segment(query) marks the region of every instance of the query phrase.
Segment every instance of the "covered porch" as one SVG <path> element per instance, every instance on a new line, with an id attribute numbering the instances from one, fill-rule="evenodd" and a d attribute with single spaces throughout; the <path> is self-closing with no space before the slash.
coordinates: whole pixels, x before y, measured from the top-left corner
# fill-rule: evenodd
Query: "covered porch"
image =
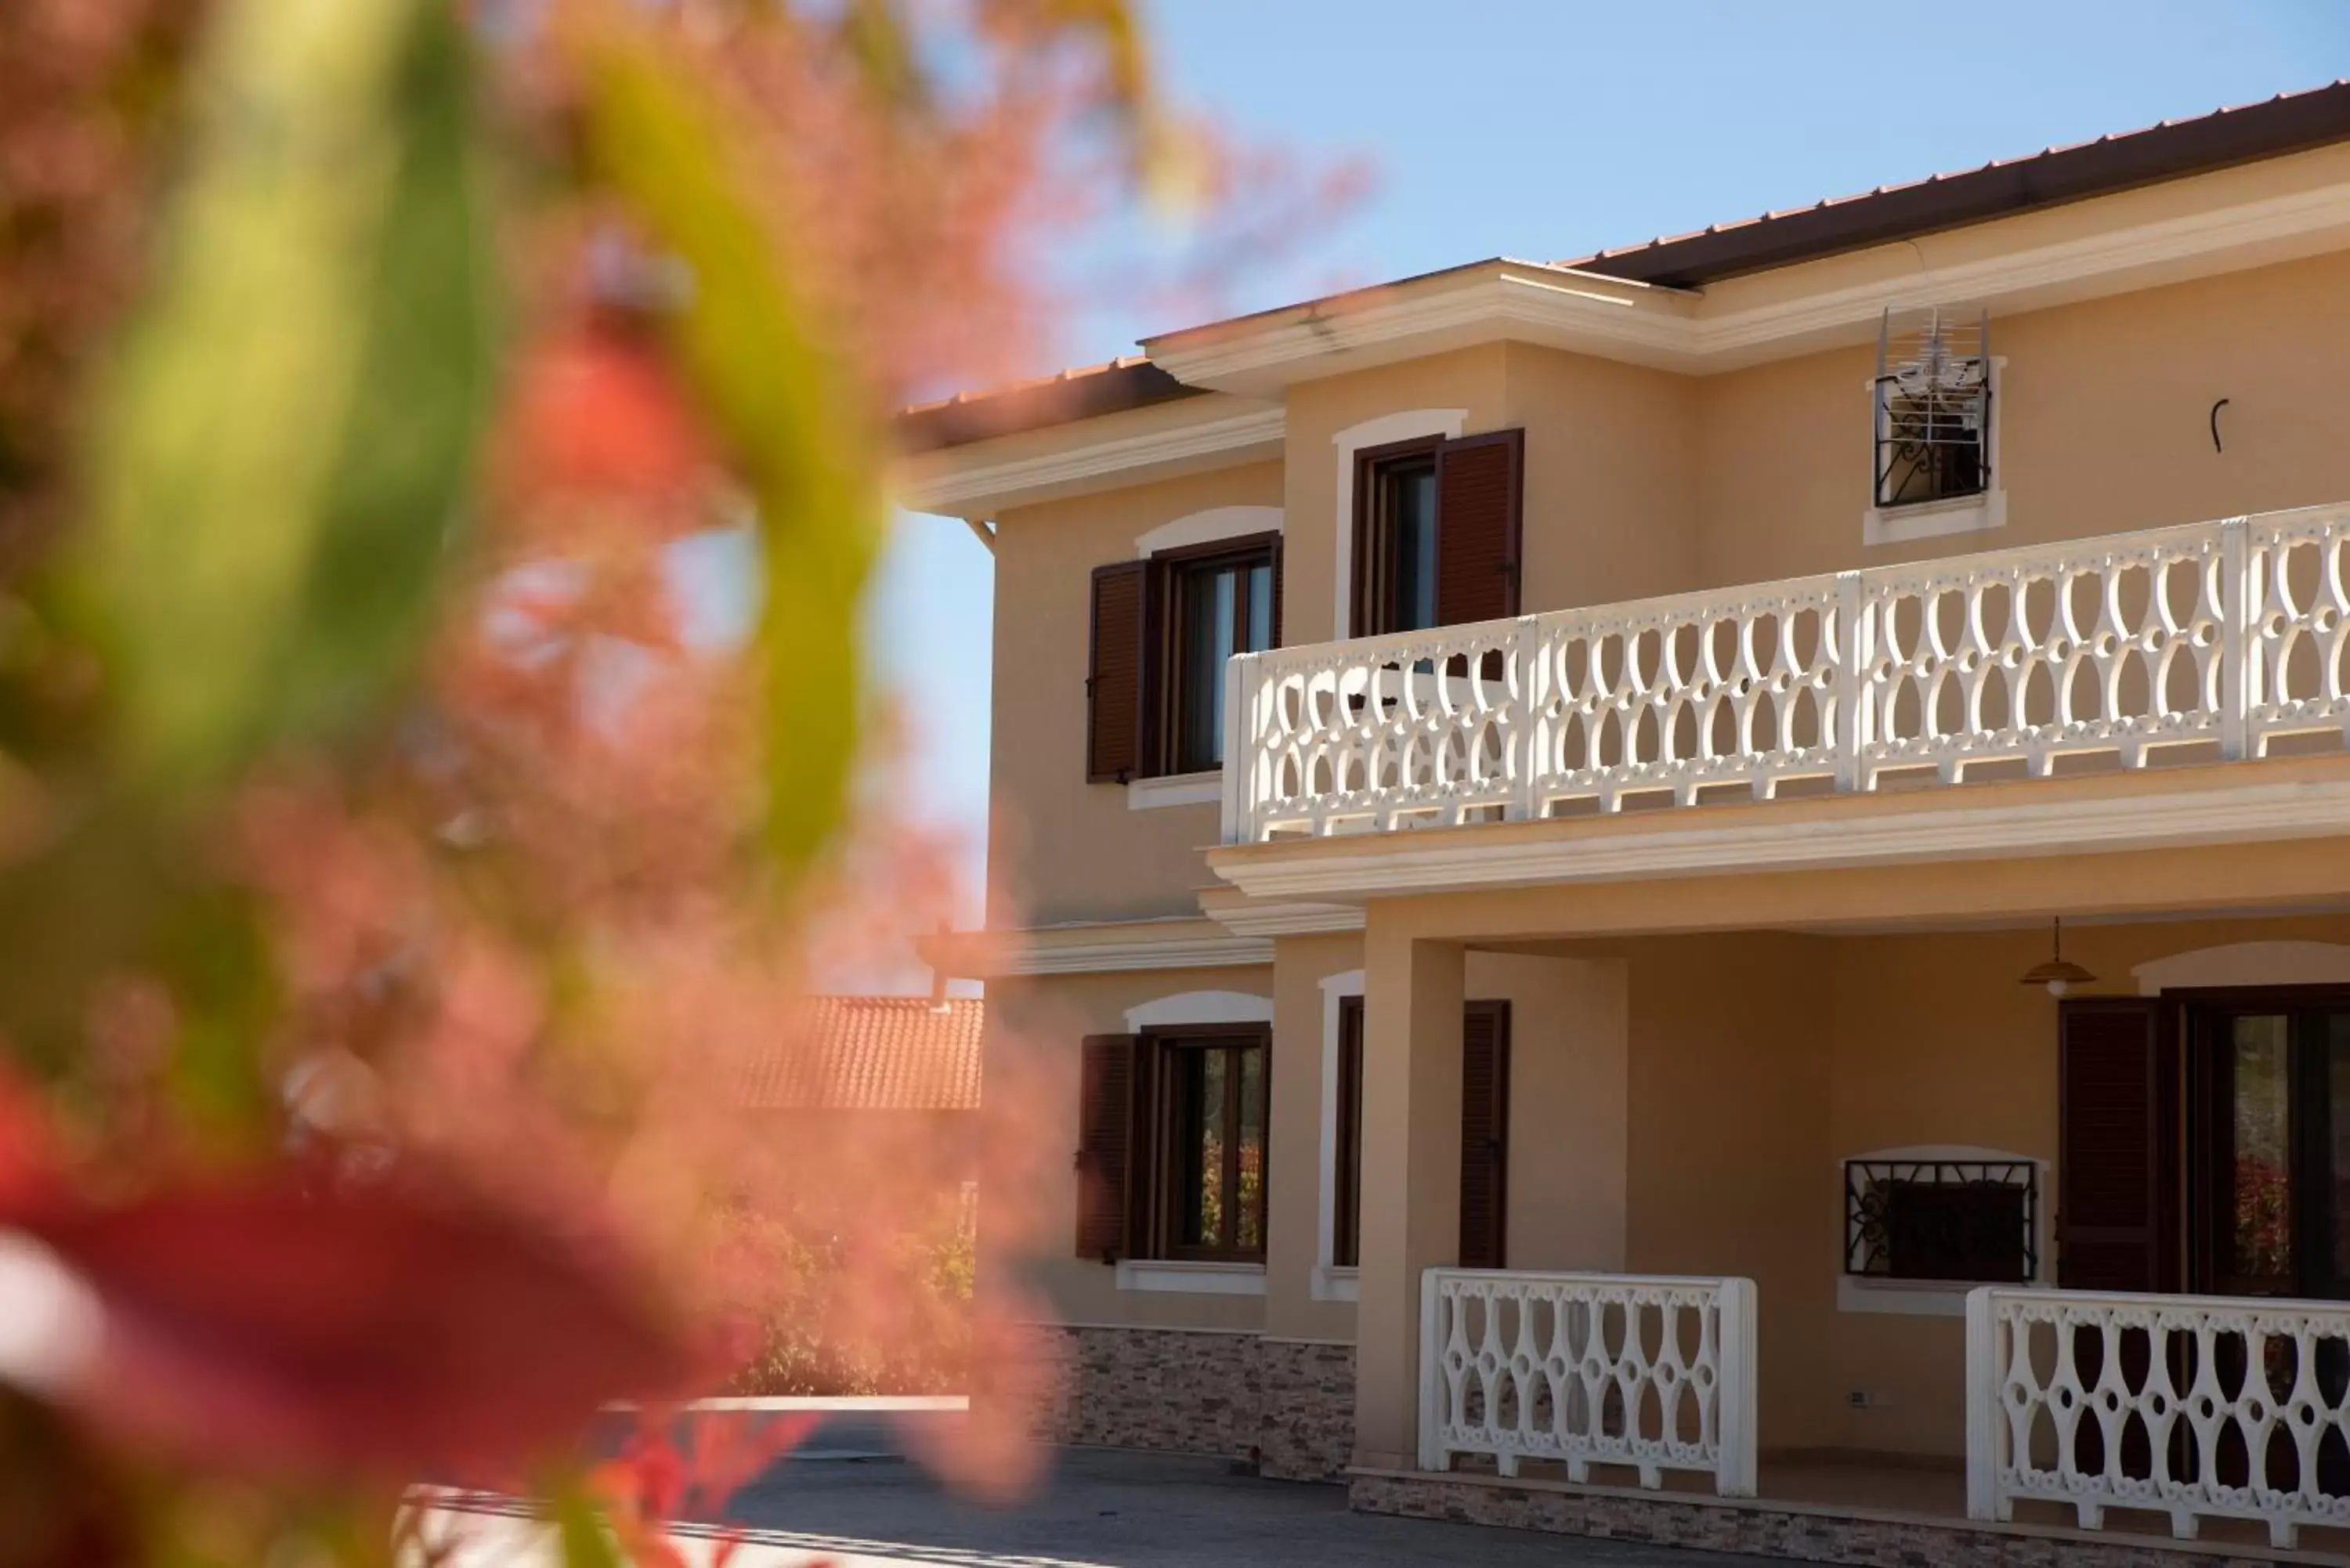
<path id="1" fill-rule="evenodd" d="M 2064 1542 L 2074 1552 L 2339 1561 L 2350 1544 L 2350 1037 L 2337 1049 L 2317 1020 L 2350 1004 L 2350 846 L 2334 838 L 1836 868 L 1371 898 L 1365 906 L 1354 1498 L 1365 1509 L 1843 1561 L 2008 1562 Z M 2245 1217 L 2278 1195 L 2233 1185 L 2237 1155 L 2282 1159 L 2290 1219 Z M 2067 959 L 2091 974 L 2062 1000 L 2020 979 L 2047 959 L 2057 916 Z M 1478 1003 L 1507 1003 L 1504 1054 L 1479 1072 L 1477 1033 Z M 2272 1107 L 2289 1147 L 2268 1151 L 2254 1120 Z M 2106 1080 L 2137 1051 L 2136 1102 Z M 2230 1246 L 2259 1252 L 2260 1279 L 2230 1262 Z"/>

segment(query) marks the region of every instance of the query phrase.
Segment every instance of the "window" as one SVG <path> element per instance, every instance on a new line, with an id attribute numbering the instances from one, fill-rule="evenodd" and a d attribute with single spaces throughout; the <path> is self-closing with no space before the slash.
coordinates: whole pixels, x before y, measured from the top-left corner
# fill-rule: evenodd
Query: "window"
<path id="1" fill-rule="evenodd" d="M 1846 1166 L 1846 1273 L 1864 1278 L 1920 1282 L 2025 1282 L 2037 1276 L 2037 1166 L 2030 1160 L 1870 1159 L 1849 1160 Z"/>
<path id="2" fill-rule="evenodd" d="M 1887 310 L 1881 323 L 1878 367 L 1874 386 L 1875 457 L 1874 506 L 1882 509 L 1954 500 L 1983 494 L 1990 489 L 1991 369 L 1985 317 L 1969 319 L 1938 310 L 1900 313 Z"/>
<path id="3" fill-rule="evenodd" d="M 2350 1299 L 2350 989 L 2311 987 L 2250 991 L 2191 991 L 2151 998 L 2070 998 L 2063 1005 L 2059 1282 L 2074 1288 Z"/>
<path id="4" fill-rule="evenodd" d="M 1523 431 L 1509 430 L 1455 439 L 1427 438 L 1362 450 L 1356 458 L 1351 630 L 1357 635 L 1377 635 L 1501 618 L 1518 614 L 1520 506 L 1523 481 Z"/>
<path id="5" fill-rule="evenodd" d="M 1159 1182 L 1164 1196 L 1163 1253 L 1169 1257 L 1261 1262 L 1264 1252 L 1264 1184 L 1266 1141 L 1266 1042 L 1261 1030 L 1155 1038 L 1169 1112 Z"/>
<path id="6" fill-rule="evenodd" d="M 2197 1287 L 2224 1293 L 2350 1297 L 2350 1012 L 2342 1005 L 2282 1000 L 2202 1006 L 2190 1012 L 2188 1070 L 2191 1119 L 2189 1211 Z"/>
<path id="7" fill-rule="evenodd" d="M 1077 1150 L 1076 1255 L 1092 1261 L 1155 1260 L 1262 1262 L 1265 1250 L 1270 1029 L 1264 1023 L 1145 1027 L 1139 1033 L 1088 1036 L 1083 1043 Z"/>
<path id="8" fill-rule="evenodd" d="M 1093 575 L 1088 673 L 1087 679 L 1088 782 L 1116 782 L 1215 770 L 1222 763 L 1225 664 L 1232 656 L 1278 647 L 1281 634 L 1280 535 L 1264 534 L 1176 549 L 1097 568 Z"/>
<path id="9" fill-rule="evenodd" d="M 1274 645 L 1274 552 L 1268 544 L 1240 551 L 1172 564 L 1167 575 L 1172 639 L 1168 722 L 1173 773 L 1189 773 L 1216 769 L 1222 763 L 1226 660 L 1233 655 L 1266 649 Z"/>

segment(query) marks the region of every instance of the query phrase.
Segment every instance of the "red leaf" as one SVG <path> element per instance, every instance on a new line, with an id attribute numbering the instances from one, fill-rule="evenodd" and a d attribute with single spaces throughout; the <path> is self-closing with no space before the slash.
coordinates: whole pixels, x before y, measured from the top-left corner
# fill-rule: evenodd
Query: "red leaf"
<path id="1" fill-rule="evenodd" d="M 103 1323 L 95 1362 L 63 1392 L 68 1401 L 113 1430 L 223 1468 L 303 1473 L 367 1472 L 399 1480 L 511 1468 L 577 1433 L 608 1398 L 675 1397 L 704 1370 L 683 1331 L 607 1261 L 488 1206 L 407 1186 L 305 1197 L 284 1172 L 259 1179 L 187 1185 L 126 1205 L 52 1204 L 13 1221 L 45 1241 L 98 1298 Z"/>
<path id="2" fill-rule="evenodd" d="M 659 499 L 690 492 L 711 472 L 712 452 L 683 389 L 648 339 L 613 327 L 593 326 L 567 332 L 542 345 L 522 368 L 509 416 L 509 452 L 515 479 L 534 493 L 595 493 Z"/>

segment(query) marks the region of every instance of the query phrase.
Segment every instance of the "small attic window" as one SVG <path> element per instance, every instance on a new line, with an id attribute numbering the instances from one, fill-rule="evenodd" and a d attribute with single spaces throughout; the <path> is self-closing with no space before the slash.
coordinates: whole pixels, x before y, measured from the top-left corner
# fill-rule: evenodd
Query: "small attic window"
<path id="1" fill-rule="evenodd" d="M 1881 510 L 1982 495 L 1991 489 L 1991 410 L 1992 380 L 1986 315 L 1967 316 L 1933 306 L 1925 310 L 1886 311 L 1880 322 L 1877 369 L 1873 384 L 1875 441 L 1874 505 Z"/>

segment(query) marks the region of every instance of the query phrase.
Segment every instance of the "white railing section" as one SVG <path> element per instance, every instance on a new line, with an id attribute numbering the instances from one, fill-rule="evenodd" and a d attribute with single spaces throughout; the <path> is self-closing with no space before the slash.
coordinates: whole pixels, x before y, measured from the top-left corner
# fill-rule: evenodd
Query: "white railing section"
<path id="1" fill-rule="evenodd" d="M 1967 1322 L 1969 1514 L 1975 1519 L 2009 1521 L 2018 1500 L 2050 1500 L 2073 1506 L 2083 1529 L 2099 1529 L 2109 1507 L 2166 1512 L 2177 1538 L 2193 1539 L 2202 1517 L 2264 1521 L 2272 1546 L 2292 1549 L 2301 1526 L 2350 1526 L 2350 1303 L 2105 1293 L 1989 1287 L 1970 1293 Z"/>
<path id="2" fill-rule="evenodd" d="M 1503 1476 L 1514 1476 L 1528 1459 L 1564 1463 L 1570 1481 L 1585 1481 L 1593 1463 L 1635 1468 L 1642 1487 L 1659 1489 L 1667 1469 L 1711 1474 L 1721 1496 L 1752 1497 L 1756 1482 L 1755 1286 L 1744 1278 L 1681 1278 L 1433 1269 L 1423 1275 L 1419 1460 L 1423 1470 L 1445 1470 L 1455 1455 L 1491 1455 Z"/>
<path id="3" fill-rule="evenodd" d="M 2221 757 L 2262 756 L 2279 734 L 2350 731 L 2350 507 L 2339 504 L 1460 627 L 1241 655 L 1228 669 L 1224 837 L 1232 842 L 1619 810 L 1627 796 L 1669 793 L 1681 805 L 1730 788 L 1766 800 L 1802 780 L 1824 789 L 1874 790 L 1887 774 L 1930 772 L 1945 784 L 1993 765 L 2043 777 L 2066 758 L 2102 754 L 2123 767 L 2143 766 L 2158 748 L 2202 745 Z"/>

